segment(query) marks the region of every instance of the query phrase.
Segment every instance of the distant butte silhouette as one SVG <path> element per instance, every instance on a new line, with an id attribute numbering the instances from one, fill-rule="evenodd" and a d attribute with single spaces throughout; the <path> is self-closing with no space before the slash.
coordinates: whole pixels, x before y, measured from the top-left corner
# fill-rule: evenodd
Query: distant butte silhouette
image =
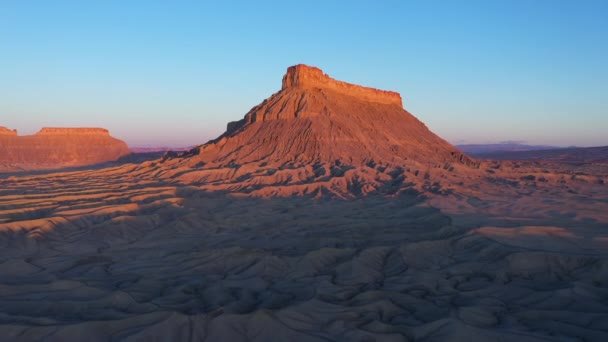
<path id="1" fill-rule="evenodd" d="M 115 160 L 130 153 L 127 145 L 122 141 L 110 136 L 108 130 L 101 128 L 42 128 L 36 135 L 19 136 L 16 130 L 11 130 L 5 127 L 0 127 L 0 169 L 19 170 L 33 170 L 93 164 Z"/>

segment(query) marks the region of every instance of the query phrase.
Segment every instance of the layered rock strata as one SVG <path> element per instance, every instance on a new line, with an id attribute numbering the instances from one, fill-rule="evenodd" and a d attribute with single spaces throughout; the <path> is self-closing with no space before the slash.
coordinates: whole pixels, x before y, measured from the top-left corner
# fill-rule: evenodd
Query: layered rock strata
<path id="1" fill-rule="evenodd" d="M 94 164 L 115 160 L 130 153 L 126 143 L 110 136 L 108 130 L 101 128 L 54 128 L 44 127 L 36 135 L 19 136 L 16 131 L 5 128 L 0 128 L 0 168 L 15 170 L 21 169 L 30 170 Z"/>

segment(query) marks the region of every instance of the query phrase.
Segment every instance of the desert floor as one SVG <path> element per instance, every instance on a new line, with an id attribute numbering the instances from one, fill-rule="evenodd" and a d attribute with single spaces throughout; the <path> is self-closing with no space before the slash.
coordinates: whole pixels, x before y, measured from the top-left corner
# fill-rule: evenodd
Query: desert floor
<path id="1" fill-rule="evenodd" d="M 559 185 L 536 182 L 469 183 L 445 195 L 404 194 L 397 196 L 372 195 L 353 199 L 297 197 L 255 198 L 217 191 L 213 192 L 147 175 L 125 177 L 137 173 L 132 165 L 95 170 L 23 175 L 0 175 L 0 340 L 96 341 L 119 340 L 164 341 L 409 341 L 495 340 L 540 341 L 608 341 L 608 186 L 582 180 Z"/>

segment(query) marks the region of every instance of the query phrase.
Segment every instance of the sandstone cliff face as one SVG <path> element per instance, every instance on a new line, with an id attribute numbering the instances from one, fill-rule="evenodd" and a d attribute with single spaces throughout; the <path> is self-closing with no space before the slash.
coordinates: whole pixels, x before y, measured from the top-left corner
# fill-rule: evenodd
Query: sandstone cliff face
<path id="1" fill-rule="evenodd" d="M 108 129 L 98 128 L 65 128 L 47 127 L 43 127 L 36 135 L 87 135 L 106 136 L 110 136 Z"/>
<path id="2" fill-rule="evenodd" d="M 262 196 L 333 193 L 343 197 L 378 191 L 393 193 L 402 191 L 419 179 L 419 188 L 432 186 L 431 181 L 423 176 L 432 168 L 449 169 L 474 167 L 476 162 L 433 133 L 421 122 L 402 107 L 401 97 L 398 93 L 359 86 L 335 80 L 324 74 L 320 69 L 303 65 L 289 67 L 283 79 L 281 90 L 251 109 L 242 120 L 229 123 L 226 131 L 222 136 L 179 157 L 167 156 L 163 162 L 163 168 L 175 168 L 176 171 L 163 171 L 163 177 L 176 178 L 182 182 L 197 183 L 209 190 L 239 191 Z"/>
<path id="3" fill-rule="evenodd" d="M 29 170 L 93 164 L 115 160 L 129 153 L 127 145 L 122 141 L 111 137 L 108 130 L 100 128 L 43 128 L 37 134 L 29 136 L 18 136 L 16 131 L 0 129 L 0 169 L 22 169 Z M 1 133 L 6 131 L 10 133 Z"/>
<path id="4" fill-rule="evenodd" d="M 318 68 L 300 64 L 288 68 L 287 72 L 283 78 L 282 87 L 282 91 L 292 88 L 302 89 L 306 88 L 327 89 L 366 101 L 387 104 L 395 104 L 402 108 L 402 100 L 400 94 L 396 92 L 379 90 L 373 88 L 365 87 L 335 80 L 330 77 Z"/>
<path id="5" fill-rule="evenodd" d="M 334 80 L 317 68 L 303 65 L 298 65 L 288 68 L 280 91 L 250 110 L 241 121 L 229 123 L 227 132 L 213 143 L 201 147 L 200 159 L 213 165 L 239 164 L 260 161 L 271 163 L 297 161 L 304 163 L 333 162 L 338 159 L 350 163 L 359 164 L 374 161 L 403 164 L 407 159 L 422 162 L 466 162 L 471 161 L 454 147 L 433 133 L 421 122 L 402 107 L 401 97 L 398 93 L 359 86 Z"/>

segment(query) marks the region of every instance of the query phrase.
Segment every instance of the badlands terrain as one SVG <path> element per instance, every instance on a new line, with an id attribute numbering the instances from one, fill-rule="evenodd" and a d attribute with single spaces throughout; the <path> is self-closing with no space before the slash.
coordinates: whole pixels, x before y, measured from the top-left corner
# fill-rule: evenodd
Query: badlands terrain
<path id="1" fill-rule="evenodd" d="M 572 164 L 471 159 L 432 132 L 403 108 L 400 95 L 333 80 L 319 69 L 299 64 L 286 70 L 281 90 L 250 110 L 241 121 L 229 123 L 225 134 L 190 151 L 167 153 L 161 159 L 87 170 L 0 174 L 0 332 L 3 340 L 94 341 L 126 340 L 143 341 L 608 341 L 608 163 Z"/>

